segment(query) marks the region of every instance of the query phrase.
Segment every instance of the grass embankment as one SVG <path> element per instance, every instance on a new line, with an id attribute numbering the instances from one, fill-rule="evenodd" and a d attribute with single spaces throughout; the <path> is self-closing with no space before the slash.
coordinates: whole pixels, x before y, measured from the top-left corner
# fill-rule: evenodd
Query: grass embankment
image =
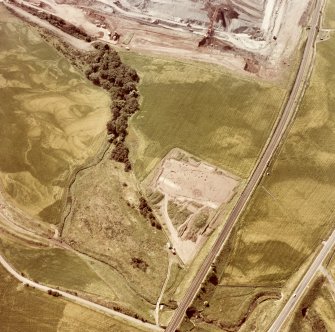
<path id="1" fill-rule="evenodd" d="M 89 332 L 93 331 L 100 332 L 114 331 L 129 332 L 144 331 L 141 329 L 127 324 L 123 322 L 85 308 L 60 298 L 55 298 L 32 288 L 19 283 L 0 266 L 0 311 L 1 331 L 32 332 L 38 331 L 49 332 L 67 332 Z"/>
<path id="2" fill-rule="evenodd" d="M 105 126 L 108 119 L 110 101 L 107 94 L 90 83 L 50 46 L 24 24 L 1 7 L 0 11 L 0 100 L 0 130 L 2 137 L 0 145 L 0 177 L 6 190 L 19 206 L 35 216 L 39 216 L 44 220 L 51 223 L 57 223 L 60 215 L 62 194 L 71 171 L 96 154 L 105 138 Z"/>
<path id="3" fill-rule="evenodd" d="M 334 250 L 331 255 L 329 262 L 327 265 L 327 267 L 329 271 L 329 272 L 335 280 L 335 250 Z"/>
<path id="4" fill-rule="evenodd" d="M 335 313 L 334 290 L 332 290 L 330 285 L 323 276 L 318 276 L 310 286 L 306 293 L 291 316 L 291 318 L 283 329 L 283 332 L 308 331 L 313 331 L 322 332 L 331 331 L 334 329 Z"/>
<path id="5" fill-rule="evenodd" d="M 141 180 L 145 178 L 161 158 L 173 148 L 178 147 L 185 150 L 206 161 L 223 168 L 243 178 L 248 177 L 270 132 L 281 106 L 285 92 L 284 88 L 227 74 L 219 67 L 191 62 L 187 63 L 171 60 L 157 59 L 147 56 L 142 56 L 131 53 L 122 54 L 123 60 L 131 65 L 138 72 L 141 79 L 139 89 L 142 100 L 141 109 L 131 120 L 130 132 L 127 141 L 131 147 L 130 154 L 136 176 Z"/>
<path id="6" fill-rule="evenodd" d="M 284 292 L 291 289 L 289 281 L 321 243 L 335 227 L 335 172 L 335 74 L 333 69 L 335 65 L 335 58 L 328 55 L 335 53 L 335 40 L 334 35 L 329 41 L 318 44 L 316 62 L 310 85 L 307 90 L 299 108 L 297 116 L 275 160 L 270 166 L 269 175 L 263 178 L 246 210 L 240 219 L 218 262 L 218 281 L 221 285 L 204 297 L 209 301 L 210 307 L 203 314 L 213 317 L 218 306 L 225 306 L 225 299 L 218 300 L 224 286 L 285 287 Z M 266 301 L 245 324 L 246 329 L 263 320 L 263 324 L 259 328 L 265 329 L 272 317 L 273 301 Z M 241 308 L 244 300 L 241 296 Z M 241 309 L 240 316 L 245 313 Z"/>

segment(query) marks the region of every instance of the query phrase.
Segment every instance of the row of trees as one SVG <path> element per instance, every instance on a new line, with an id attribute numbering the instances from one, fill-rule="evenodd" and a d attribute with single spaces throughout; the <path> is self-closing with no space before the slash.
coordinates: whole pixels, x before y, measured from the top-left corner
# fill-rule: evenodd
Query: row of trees
<path id="1" fill-rule="evenodd" d="M 109 141 L 115 145 L 111 155 L 112 159 L 125 164 L 125 171 L 131 171 L 131 165 L 129 159 L 129 150 L 125 143 L 125 139 L 127 135 L 128 121 L 129 117 L 139 110 L 137 84 L 139 81 L 139 77 L 134 69 L 123 63 L 118 53 L 107 44 L 96 42 L 94 45 L 96 51 L 89 56 L 88 61 L 90 63 L 89 67 L 85 72 L 86 77 L 95 84 L 102 87 L 110 93 L 112 99 L 111 110 L 111 118 L 107 124 L 107 130 L 109 137 Z"/>
<path id="2" fill-rule="evenodd" d="M 140 214 L 148 220 L 149 220 L 152 226 L 157 228 L 157 229 L 161 230 L 162 228 L 161 224 L 159 223 L 153 213 L 153 211 L 152 209 L 144 197 L 140 197 L 139 202 L 139 208 Z"/>
<path id="3" fill-rule="evenodd" d="M 10 3 L 15 5 L 21 8 L 31 14 L 41 19 L 48 21 L 52 25 L 66 33 L 71 35 L 79 39 L 86 40 L 84 41 L 91 42 L 93 38 L 87 34 L 84 30 L 74 25 L 55 15 L 47 13 L 38 9 L 32 7 L 24 4 L 15 0 L 10 0 Z"/>
<path id="4" fill-rule="evenodd" d="M 111 154 L 111 159 L 125 164 L 125 171 L 131 171 L 131 164 L 129 158 L 129 150 L 125 143 L 125 140 L 128 133 L 128 120 L 139 108 L 137 85 L 139 81 L 139 77 L 135 70 L 122 62 L 120 57 L 117 52 L 108 45 L 97 41 L 93 45 L 96 51 L 87 56 L 85 60 L 90 64 L 85 73 L 86 77 L 95 84 L 103 88 L 109 92 L 112 98 L 111 111 L 111 118 L 107 123 L 107 132 L 109 136 L 109 142 L 113 143 L 114 147 Z M 151 208 L 145 198 L 141 197 L 139 200 L 139 204 L 138 208 L 140 213 L 150 222 L 152 226 L 160 230 L 162 227 L 155 217 Z"/>

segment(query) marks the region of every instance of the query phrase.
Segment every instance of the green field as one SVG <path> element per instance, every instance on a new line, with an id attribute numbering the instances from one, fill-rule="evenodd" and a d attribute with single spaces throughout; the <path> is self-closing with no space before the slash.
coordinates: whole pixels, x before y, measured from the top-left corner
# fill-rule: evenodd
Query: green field
<path id="1" fill-rule="evenodd" d="M 0 143 L 0 179 L 6 191 L 20 207 L 34 216 L 39 216 L 49 223 L 58 223 L 63 191 L 72 170 L 96 154 L 105 138 L 105 126 L 108 116 L 109 98 L 107 94 L 90 83 L 51 47 L 23 23 L 0 6 L 0 130 L 2 139 Z"/>
<path id="2" fill-rule="evenodd" d="M 196 156 L 233 173 L 243 178 L 248 177 L 279 113 L 286 89 L 277 86 L 247 79 L 226 73 L 220 67 L 192 62 L 179 62 L 175 60 L 156 59 L 151 57 L 125 53 L 122 58 L 138 71 L 141 77 L 140 92 L 142 99 L 141 110 L 131 120 L 130 134 L 127 139 L 131 149 L 131 157 L 135 165 L 135 173 L 140 180 L 144 179 L 157 163 L 173 148 L 178 147 Z"/>
<path id="3" fill-rule="evenodd" d="M 144 331 L 141 329 L 127 324 L 120 320 L 115 319 L 77 305 L 60 298 L 55 298 L 32 288 L 19 283 L 0 266 L 0 313 L 1 331 L 6 332 L 86 332 L 129 332 Z"/>
<path id="4" fill-rule="evenodd" d="M 218 261 L 217 273 L 218 281 L 221 286 L 208 293 L 209 308 L 206 315 L 220 319 L 216 308 L 227 305 L 227 300 L 223 299 L 219 300 L 222 286 L 239 287 L 247 287 L 281 288 L 285 295 L 297 281 L 295 277 L 303 263 L 314 254 L 318 247 L 334 228 L 335 200 L 335 74 L 333 69 L 335 65 L 335 58 L 330 56 L 335 53 L 335 40 L 334 35 L 329 41 L 318 44 L 316 61 L 310 84 L 299 108 L 297 116 L 275 160 L 269 167 L 269 175 L 264 177 L 239 221 Z M 246 330 L 264 318 L 263 325 L 259 326 L 259 330 L 265 329 L 275 313 L 273 309 L 276 302 L 270 300 L 262 304 L 257 314 L 251 315 L 245 324 Z M 242 309 L 247 297 L 241 297 L 240 303 Z M 225 323 L 234 323 L 228 317 Z M 240 317 L 245 313 L 241 309 Z"/>

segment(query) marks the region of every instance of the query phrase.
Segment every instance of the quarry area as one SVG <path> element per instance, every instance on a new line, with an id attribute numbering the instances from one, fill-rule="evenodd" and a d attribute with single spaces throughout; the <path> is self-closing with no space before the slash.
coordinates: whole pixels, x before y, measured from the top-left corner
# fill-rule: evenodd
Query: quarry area
<path id="1" fill-rule="evenodd" d="M 215 226 L 215 218 L 213 219 L 216 210 L 229 202 L 236 192 L 239 183 L 239 179 L 213 166 L 199 160 L 182 150 L 178 149 L 173 149 L 159 164 L 146 181 L 148 196 L 152 205 L 166 227 L 171 241 L 169 245 L 170 249 L 181 258 L 184 263 L 189 263 L 193 258 Z"/>
<path id="2" fill-rule="evenodd" d="M 303 30 L 308 27 L 308 16 L 311 9 L 311 0 L 294 1 L 274 0 L 250 0 L 246 1 L 236 0 L 177 0 L 171 1 L 161 0 L 119 0 L 115 1 L 105 0 L 32 0 L 24 1 L 21 10 L 27 11 L 38 10 L 34 15 L 45 20 L 44 14 L 57 16 L 83 30 L 93 38 L 110 42 L 120 47 L 136 51 L 170 55 L 186 59 L 203 61 L 223 65 L 233 70 L 245 71 L 267 78 L 277 78 L 291 63 L 293 52 L 301 39 Z M 8 0 L 11 5 L 20 6 L 21 0 Z"/>

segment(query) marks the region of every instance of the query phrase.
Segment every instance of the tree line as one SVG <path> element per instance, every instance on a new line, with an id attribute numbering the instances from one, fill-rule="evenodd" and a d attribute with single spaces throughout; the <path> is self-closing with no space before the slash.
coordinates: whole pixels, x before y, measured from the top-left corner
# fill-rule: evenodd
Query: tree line
<path id="1" fill-rule="evenodd" d="M 96 50 L 89 57 L 89 67 L 85 72 L 86 77 L 95 84 L 103 88 L 109 92 L 111 96 L 112 102 L 110 109 L 111 113 L 111 118 L 107 123 L 107 132 L 109 136 L 109 142 L 115 144 L 111 154 L 111 159 L 125 164 L 125 171 L 131 171 L 131 164 L 129 160 L 129 150 L 125 143 L 125 139 L 128 133 L 128 121 L 129 117 L 139 110 L 137 84 L 139 81 L 139 77 L 135 70 L 122 62 L 118 53 L 107 44 L 97 42 L 93 44 Z"/>
<path id="2" fill-rule="evenodd" d="M 66 33 L 71 35 L 75 37 L 86 41 L 91 42 L 93 38 L 89 35 L 82 29 L 63 19 L 55 15 L 47 13 L 31 6 L 26 5 L 23 3 L 16 0 L 9 0 L 9 3 L 17 6 L 21 8 L 27 12 L 39 18 L 48 22 L 52 25 Z"/>

